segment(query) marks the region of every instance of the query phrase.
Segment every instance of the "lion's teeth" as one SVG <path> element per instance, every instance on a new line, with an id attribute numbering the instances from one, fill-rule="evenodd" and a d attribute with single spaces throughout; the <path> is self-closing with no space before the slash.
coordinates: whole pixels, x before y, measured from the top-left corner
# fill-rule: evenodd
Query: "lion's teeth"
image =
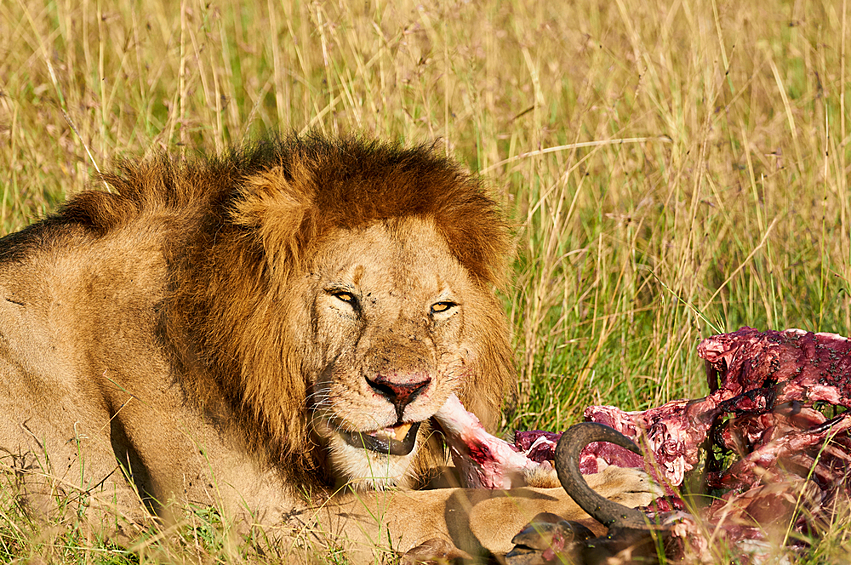
<path id="1" fill-rule="evenodd" d="M 405 438 L 412 424 L 403 424 L 395 428 L 394 427 L 395 436 L 396 441 L 403 441 Z"/>
<path id="2" fill-rule="evenodd" d="M 395 440 L 400 442 L 404 441 L 405 437 L 413 424 L 407 423 L 394 427 L 390 427 L 372 431 L 373 432 L 363 432 L 380 440 L 388 441 L 389 440 Z"/>
<path id="3" fill-rule="evenodd" d="M 388 440 L 393 438 L 392 432 L 386 428 L 384 429 L 376 430 L 373 432 L 368 433 L 380 440 Z"/>

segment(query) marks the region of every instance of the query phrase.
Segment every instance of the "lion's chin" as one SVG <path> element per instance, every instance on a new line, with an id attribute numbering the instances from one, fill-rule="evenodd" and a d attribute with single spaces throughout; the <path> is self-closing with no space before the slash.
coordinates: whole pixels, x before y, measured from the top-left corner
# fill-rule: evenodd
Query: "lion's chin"
<path id="1" fill-rule="evenodd" d="M 407 456 L 412 452 L 415 446 L 420 422 L 401 424 L 368 432 L 355 432 L 339 431 L 340 435 L 346 443 L 353 447 L 365 449 L 386 455 Z"/>

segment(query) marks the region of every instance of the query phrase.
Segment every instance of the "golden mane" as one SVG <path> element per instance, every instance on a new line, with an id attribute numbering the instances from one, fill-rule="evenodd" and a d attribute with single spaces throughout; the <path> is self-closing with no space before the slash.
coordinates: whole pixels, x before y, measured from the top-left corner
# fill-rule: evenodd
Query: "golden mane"
<path id="1" fill-rule="evenodd" d="M 178 372 L 175 376 L 190 398 L 196 397 L 225 420 L 233 419 L 236 427 L 268 459 L 302 482 L 316 476 L 319 465 L 311 442 L 306 400 L 309 385 L 302 370 L 306 354 L 288 314 L 303 306 L 290 290 L 294 277 L 303 276 L 318 243 L 341 228 L 350 230 L 397 218 L 416 217 L 432 220 L 453 254 L 482 288 L 502 284 L 509 243 L 508 228 L 499 208 L 477 180 L 427 145 L 410 148 L 354 137 L 329 140 L 316 135 L 267 138 L 222 155 L 175 163 L 164 156 L 140 163 L 126 161 L 102 177 L 116 192 L 86 192 L 71 200 L 45 223 L 73 225 L 103 236 L 146 218 L 164 218 L 171 231 L 163 249 L 170 269 L 166 298 L 160 309 L 161 343 L 170 351 Z M 490 323 L 480 331 L 476 361 L 461 397 L 488 427 L 495 426 L 501 402 L 514 377 L 503 315 L 495 300 L 491 311 L 483 313 Z"/>

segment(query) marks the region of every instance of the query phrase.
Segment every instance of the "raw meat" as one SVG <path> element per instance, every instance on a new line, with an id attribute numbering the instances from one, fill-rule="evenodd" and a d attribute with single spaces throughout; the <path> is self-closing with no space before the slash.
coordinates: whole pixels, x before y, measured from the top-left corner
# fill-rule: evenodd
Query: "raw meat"
<path id="1" fill-rule="evenodd" d="M 706 464 L 705 487 L 718 490 L 718 499 L 694 517 L 671 499 L 659 501 L 643 513 L 662 527 L 668 539 L 686 540 L 699 557 L 708 549 L 702 531 L 712 531 L 732 547 L 759 548 L 773 524 L 792 525 L 797 531 L 807 532 L 830 520 L 836 498 L 851 496 L 851 410 L 851 357 L 851 340 L 835 334 L 794 330 L 761 332 L 745 326 L 736 332 L 709 337 L 698 345 L 698 355 L 706 361 L 710 396 L 694 400 L 677 400 L 642 412 L 627 412 L 612 406 L 591 406 L 585 410 L 585 419 L 617 430 L 643 447 L 645 458 L 619 446 L 604 442 L 589 443 L 576 458 L 582 474 L 594 473 L 609 464 L 628 467 L 642 467 L 666 485 L 669 494 L 676 494 L 687 472 L 695 468 L 704 449 Z M 445 432 L 455 463 L 471 487 L 506 488 L 530 483 L 530 476 L 552 473 L 559 433 L 534 431 L 516 431 L 514 447 L 484 432 L 477 419 L 453 396 L 435 417 Z M 716 454 L 725 452 L 733 461 L 723 470 Z M 748 558 L 757 561 L 759 551 Z"/>

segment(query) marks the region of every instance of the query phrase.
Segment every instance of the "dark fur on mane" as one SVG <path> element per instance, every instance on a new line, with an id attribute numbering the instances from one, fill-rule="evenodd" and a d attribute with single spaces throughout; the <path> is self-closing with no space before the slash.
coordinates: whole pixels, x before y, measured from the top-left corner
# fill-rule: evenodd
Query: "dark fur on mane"
<path id="1" fill-rule="evenodd" d="M 298 240 L 301 245 L 335 227 L 353 228 L 386 218 L 413 216 L 432 217 L 460 262 L 482 283 L 502 284 L 505 270 L 503 261 L 509 248 L 505 221 L 498 207 L 482 188 L 478 179 L 469 175 L 429 145 L 406 148 L 398 144 L 353 137 L 329 139 L 312 134 L 304 136 L 271 136 L 242 147 L 232 148 L 221 156 L 201 157 L 181 164 L 165 154 L 146 162 L 124 161 L 101 178 L 116 192 L 89 191 L 72 198 L 53 220 L 81 224 L 101 234 L 153 208 L 192 208 L 203 206 L 223 220 L 227 217 L 245 179 L 280 166 L 286 179 L 298 186 L 313 187 L 313 193 L 305 195 L 312 201 L 313 212 L 299 229 Z M 310 175 L 310 179 L 296 178 L 304 174 Z"/>

